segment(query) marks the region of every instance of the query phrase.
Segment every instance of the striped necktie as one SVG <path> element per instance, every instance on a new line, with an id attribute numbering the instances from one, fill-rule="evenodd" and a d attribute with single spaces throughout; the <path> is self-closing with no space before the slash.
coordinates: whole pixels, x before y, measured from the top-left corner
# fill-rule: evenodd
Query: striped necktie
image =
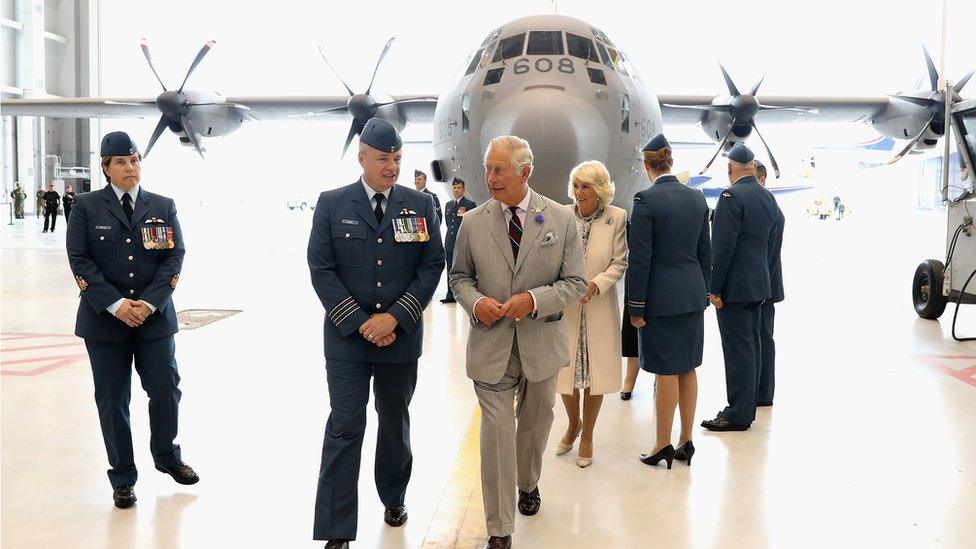
<path id="1" fill-rule="evenodd" d="M 508 225 L 508 232 L 513 253 L 514 258 L 517 259 L 519 250 L 522 233 L 522 226 L 518 214 L 518 206 L 512 206 L 508 208 L 511 212 L 511 218 Z"/>

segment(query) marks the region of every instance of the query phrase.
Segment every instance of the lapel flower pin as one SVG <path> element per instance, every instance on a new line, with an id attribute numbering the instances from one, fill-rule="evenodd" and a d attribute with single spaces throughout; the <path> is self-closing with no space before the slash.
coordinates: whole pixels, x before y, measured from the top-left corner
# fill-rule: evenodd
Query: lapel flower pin
<path id="1" fill-rule="evenodd" d="M 544 215 L 540 212 L 542 211 L 539 207 L 535 207 L 530 210 L 530 214 L 531 213 L 535 214 L 534 217 L 535 222 L 540 223 L 538 224 L 544 223 L 545 219 Z"/>

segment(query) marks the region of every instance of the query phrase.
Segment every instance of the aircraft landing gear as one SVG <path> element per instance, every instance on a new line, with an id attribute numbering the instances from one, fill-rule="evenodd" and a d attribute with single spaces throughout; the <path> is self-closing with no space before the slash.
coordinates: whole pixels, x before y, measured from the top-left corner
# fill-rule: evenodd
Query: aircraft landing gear
<path id="1" fill-rule="evenodd" d="M 943 295 L 944 265 L 940 260 L 928 259 L 919 265 L 914 276 L 912 288 L 912 296 L 916 312 L 921 318 L 930 319 L 938 319 L 945 310 L 947 303 L 947 298 Z"/>

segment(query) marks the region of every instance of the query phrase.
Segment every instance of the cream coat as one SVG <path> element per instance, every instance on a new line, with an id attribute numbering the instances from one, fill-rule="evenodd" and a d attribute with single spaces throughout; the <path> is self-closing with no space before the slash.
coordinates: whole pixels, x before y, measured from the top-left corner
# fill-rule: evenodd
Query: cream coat
<path id="1" fill-rule="evenodd" d="M 618 305 L 616 283 L 621 280 L 627 268 L 626 210 L 608 205 L 601 218 L 593 222 L 585 262 L 586 279 L 595 283 L 600 291 L 586 306 L 588 331 L 587 338 L 591 376 L 590 391 L 592 395 L 614 393 L 621 388 L 621 312 Z M 565 310 L 569 338 L 568 343 L 570 358 L 569 367 L 562 369 L 558 375 L 556 390 L 562 394 L 573 394 L 577 344 L 579 331 L 581 304 L 577 300 Z M 573 211 L 574 206 L 570 204 L 569 209 Z"/>

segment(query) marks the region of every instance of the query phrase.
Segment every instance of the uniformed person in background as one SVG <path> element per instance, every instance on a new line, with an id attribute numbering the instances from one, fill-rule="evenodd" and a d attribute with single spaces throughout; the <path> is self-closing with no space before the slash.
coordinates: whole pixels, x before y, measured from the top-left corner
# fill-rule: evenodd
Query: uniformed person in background
<path id="1" fill-rule="evenodd" d="M 759 376 L 757 400 L 759 406 L 771 406 L 773 401 L 775 382 L 775 348 L 774 333 L 775 303 L 785 300 L 782 271 L 781 251 L 785 226 L 785 217 L 777 204 L 776 212 L 777 214 L 774 240 L 769 250 L 769 268 L 771 287 L 771 298 L 764 301 L 761 311 L 761 344 L 762 368 Z M 756 164 L 756 173 L 758 181 L 765 188 L 767 175 L 767 171 L 764 165 L 757 159 Z M 768 192 L 775 202 L 774 194 Z"/>
<path id="2" fill-rule="evenodd" d="M 771 194 L 761 186 L 755 176 L 754 154 L 743 143 L 737 143 L 728 154 L 728 173 L 731 186 L 721 193 L 716 207 L 712 236 L 712 274 L 709 299 L 716 308 L 725 364 L 728 406 L 713 419 L 704 421 L 701 426 L 713 431 L 742 431 L 749 428 L 756 415 L 758 379 L 761 369 L 761 304 L 772 296 L 769 270 L 770 248 L 775 242 L 778 208 Z"/>
<path id="3" fill-rule="evenodd" d="M 39 188 L 35 196 L 36 200 L 35 207 L 36 215 L 39 219 L 44 213 L 44 195 L 46 191 L 42 188 Z"/>
<path id="4" fill-rule="evenodd" d="M 76 194 L 73 190 L 72 185 L 67 185 L 65 189 L 65 193 L 63 197 L 62 202 L 64 210 L 64 215 L 67 223 L 70 216 L 71 210 L 76 199 Z"/>
<path id="5" fill-rule="evenodd" d="M 345 548 L 357 535 L 357 488 L 371 377 L 378 419 L 378 431 L 375 464 L 375 483 L 385 510 L 384 521 L 395 528 L 406 523 L 405 494 L 412 467 L 408 408 L 416 383 L 418 359 L 422 353 L 423 331 L 422 315 L 439 282 L 445 261 L 434 202 L 425 194 L 395 184 L 400 171 L 402 141 L 394 126 L 380 118 L 368 120 L 360 137 L 359 156 L 363 177 L 349 185 L 320 194 L 307 250 L 312 284 L 325 309 L 324 340 L 327 379 L 331 410 L 325 432 L 314 517 L 314 540 L 328 540 L 327 548 Z"/>
<path id="6" fill-rule="evenodd" d="M 54 232 L 61 200 L 61 196 L 55 189 L 55 185 L 52 181 L 48 186 L 48 191 L 44 193 L 43 197 L 44 209 L 44 227 L 42 232 L 46 233 L 49 231 Z M 50 221 L 50 229 L 49 226 L 49 219 Z"/>
<path id="7" fill-rule="evenodd" d="M 27 196 L 20 185 L 16 183 L 15 188 L 10 194 L 14 201 L 14 210 L 16 219 L 24 219 L 24 208 L 25 200 Z"/>
<path id="8" fill-rule="evenodd" d="M 182 461 L 181 448 L 175 443 L 178 427 L 178 406 L 181 396 L 175 352 L 174 334 L 178 331 L 176 311 L 171 296 L 176 287 L 185 252 L 174 200 L 141 189 L 141 156 L 135 143 L 123 131 L 108 133 L 101 141 L 101 167 L 109 185 L 102 190 L 79 195 L 68 223 L 66 245 L 70 267 L 81 294 L 74 333 L 85 340 L 91 364 L 101 429 L 111 468 L 108 472 L 116 507 L 129 508 L 137 501 L 134 488 L 137 478 L 130 431 L 129 410 L 132 362 L 149 397 L 150 448 L 156 468 L 181 484 L 195 484 L 199 479 L 194 470 Z"/>
<path id="9" fill-rule="evenodd" d="M 452 190 L 454 199 L 448 202 L 445 207 L 447 232 L 444 244 L 446 254 L 447 270 L 450 271 L 456 239 L 465 212 L 476 208 L 476 203 L 464 196 L 466 185 L 463 179 L 456 177 L 452 181 Z M 440 303 L 456 303 L 455 297 L 448 283 L 447 295 Z"/>
<path id="10" fill-rule="evenodd" d="M 414 183 L 416 190 L 423 192 L 431 196 L 434 202 L 435 206 L 438 223 L 441 223 L 443 219 L 443 215 L 438 196 L 433 192 L 426 188 L 427 176 L 423 171 L 415 170 L 414 173 Z"/>

